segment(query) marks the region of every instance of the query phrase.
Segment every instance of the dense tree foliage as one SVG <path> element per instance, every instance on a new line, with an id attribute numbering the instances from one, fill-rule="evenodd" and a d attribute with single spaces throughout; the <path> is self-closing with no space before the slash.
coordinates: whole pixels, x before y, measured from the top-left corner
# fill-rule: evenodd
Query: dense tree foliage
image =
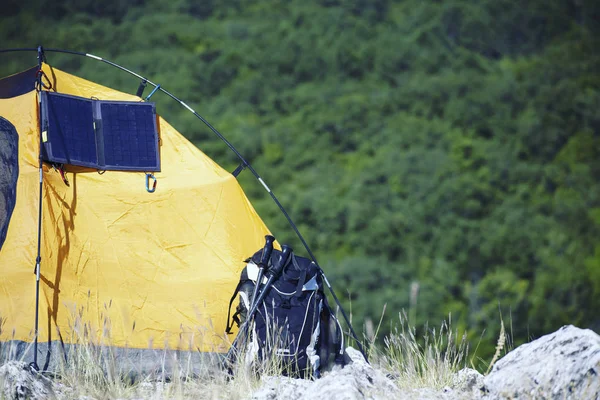
<path id="1" fill-rule="evenodd" d="M 27 1 L 8 0 L 0 20 L 1 47 L 55 47 L 95 53 L 141 73 L 188 102 L 231 140 L 265 178 L 299 226 L 360 328 L 367 317 L 376 320 L 387 303 L 382 335 L 392 329 L 398 311 L 409 308 L 417 326 L 436 325 L 451 312 L 454 325 L 467 330 L 475 341 L 484 331 L 479 351 L 485 356 L 493 347 L 501 316 L 510 323 L 516 344 L 569 323 L 600 330 L 600 6 L 593 0 L 516 1 L 318 0 L 187 0 Z M 238 164 L 233 153 L 187 111 L 165 96 L 154 95 L 161 114 L 214 160 L 232 170 Z M 102 63 L 71 56 L 48 54 L 50 64 L 110 86 L 133 93 L 139 84 L 132 77 Z M 280 241 L 302 248 L 286 221 L 259 184 L 246 171 L 239 177 L 254 205 Z M 36 62 L 32 54 L 1 54 L 0 72 L 13 73 Z"/>

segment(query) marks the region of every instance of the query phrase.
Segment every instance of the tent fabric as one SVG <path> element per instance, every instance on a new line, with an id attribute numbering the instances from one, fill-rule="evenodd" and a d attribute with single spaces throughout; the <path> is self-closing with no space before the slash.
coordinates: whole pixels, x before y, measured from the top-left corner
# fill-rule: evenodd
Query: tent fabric
<path id="1" fill-rule="evenodd" d="M 228 300 L 237 283 L 243 260 L 263 246 L 268 229 L 257 214 L 235 178 L 194 146 L 162 118 L 158 117 L 161 165 L 161 172 L 154 173 L 158 183 L 155 193 L 146 192 L 144 173 L 108 171 L 102 174 L 93 169 L 66 166 L 70 187 L 64 183 L 59 173 L 44 163 L 43 170 L 43 212 L 39 342 L 60 340 L 65 343 L 78 343 L 83 339 L 124 347 L 140 349 L 148 348 L 195 349 L 209 352 L 226 350 L 225 332 Z M 37 92 L 32 91 L 0 101 L 0 116 L 11 122 L 18 133 L 18 177 L 15 206 L 0 254 L 0 317 L 5 319 L 1 340 L 32 341 L 35 315 L 35 276 L 33 272 L 37 253 L 39 184 L 39 140 Z M 142 101 L 139 97 L 114 90 L 43 64 L 43 69 L 56 92 L 103 100 Z M 31 74 L 24 73 L 9 78 L 11 82 L 0 81 L 0 87 L 7 93 L 30 85 L 15 78 L 31 79 Z"/>
<path id="2" fill-rule="evenodd" d="M 37 75 L 38 68 L 37 66 L 16 74 L 0 79 L 0 99 L 5 98 L 12 98 L 29 92 L 34 89 L 35 82 Z"/>

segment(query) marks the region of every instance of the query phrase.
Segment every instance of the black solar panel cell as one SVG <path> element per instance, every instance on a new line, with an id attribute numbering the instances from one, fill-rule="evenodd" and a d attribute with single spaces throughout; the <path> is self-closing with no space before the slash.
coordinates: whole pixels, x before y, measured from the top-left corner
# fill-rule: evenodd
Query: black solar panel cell
<path id="1" fill-rule="evenodd" d="M 102 103 L 101 107 L 102 119 L 104 128 L 104 145 L 105 161 L 107 165 L 118 167 L 137 168 L 149 170 L 156 167 L 157 139 L 155 131 L 155 114 L 152 105 L 147 103 L 133 104 L 126 104 Z"/>
<path id="2" fill-rule="evenodd" d="M 48 120 L 46 148 L 50 159 L 55 162 L 93 167 L 97 165 L 95 137 L 93 122 L 92 100 L 74 98 L 69 96 L 53 94 L 45 97 L 47 101 L 45 105 Z"/>

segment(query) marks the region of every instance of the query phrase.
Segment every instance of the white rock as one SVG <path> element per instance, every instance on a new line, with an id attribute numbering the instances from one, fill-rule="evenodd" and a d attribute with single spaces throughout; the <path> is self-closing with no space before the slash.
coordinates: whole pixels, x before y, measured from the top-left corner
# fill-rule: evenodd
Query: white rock
<path id="1" fill-rule="evenodd" d="M 577 399 L 600 400 L 600 336 L 589 329 L 580 329 L 570 325 L 564 327 L 553 333 L 542 337 L 530 343 L 520 346 L 509 353 L 495 364 L 490 374 L 484 378 L 484 382 L 491 398 L 514 398 Z"/>
<path id="2" fill-rule="evenodd" d="M 252 395 L 252 399 L 257 400 L 276 400 L 296 399 L 301 398 L 311 384 L 313 383 L 307 380 L 284 377 L 267 376 L 262 378 L 262 386 Z"/>
<path id="3" fill-rule="evenodd" d="M 475 395 L 481 395 L 485 387 L 483 380 L 483 375 L 473 369 L 469 368 L 464 368 L 458 371 L 452 380 L 452 389 L 459 392 L 468 393 Z"/>
<path id="4" fill-rule="evenodd" d="M 396 398 L 398 389 L 394 383 L 381 372 L 375 369 L 367 362 L 359 351 L 350 347 L 345 350 L 349 363 L 343 368 L 335 369 L 314 383 L 305 394 L 307 399 L 312 399 L 320 397 L 331 399 L 354 399 L 371 398 L 375 399 Z"/>
<path id="5" fill-rule="evenodd" d="M 0 366 L 0 384 L 2 391 L 0 394 L 0 398 L 11 399 L 46 399 L 54 396 L 52 388 L 52 383 L 49 379 L 34 371 L 24 362 L 20 361 L 10 361 Z"/>
<path id="6" fill-rule="evenodd" d="M 366 361 L 360 352 L 352 348 L 346 348 L 348 364 L 341 368 L 335 368 L 330 372 L 323 374 L 323 377 L 315 381 L 311 381 L 300 379 L 294 379 L 282 377 L 270 377 L 263 379 L 263 385 L 251 397 L 255 400 L 275 400 L 317 399 L 315 398 L 342 400 L 367 399 L 379 399 L 398 398 L 398 390 L 394 383 L 381 372 L 374 369 Z"/>

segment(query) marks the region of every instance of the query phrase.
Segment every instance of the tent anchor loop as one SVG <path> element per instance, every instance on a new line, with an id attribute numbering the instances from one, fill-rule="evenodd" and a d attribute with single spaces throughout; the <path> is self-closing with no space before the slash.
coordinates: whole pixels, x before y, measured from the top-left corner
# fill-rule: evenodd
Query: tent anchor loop
<path id="1" fill-rule="evenodd" d="M 146 173 L 146 190 L 150 193 L 151 193 L 155 192 L 157 184 L 157 180 L 153 174 L 151 173 Z M 152 187 L 150 187 L 150 179 L 154 180 L 153 181 Z"/>
<path id="2" fill-rule="evenodd" d="M 156 91 L 160 89 L 161 85 L 159 84 L 158 84 L 145 99 L 145 101 L 149 101 L 151 97 Z"/>

